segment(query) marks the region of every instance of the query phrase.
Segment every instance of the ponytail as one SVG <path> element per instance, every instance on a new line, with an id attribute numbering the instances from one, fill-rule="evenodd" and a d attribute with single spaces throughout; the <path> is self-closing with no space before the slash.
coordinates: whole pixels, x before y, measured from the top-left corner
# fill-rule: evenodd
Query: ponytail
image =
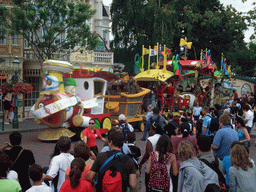
<path id="1" fill-rule="evenodd" d="M 69 173 L 71 187 L 74 189 L 79 183 L 81 178 L 82 173 L 84 170 L 85 165 L 85 161 L 81 158 L 77 158 L 72 161 L 71 166 L 70 175 Z"/>

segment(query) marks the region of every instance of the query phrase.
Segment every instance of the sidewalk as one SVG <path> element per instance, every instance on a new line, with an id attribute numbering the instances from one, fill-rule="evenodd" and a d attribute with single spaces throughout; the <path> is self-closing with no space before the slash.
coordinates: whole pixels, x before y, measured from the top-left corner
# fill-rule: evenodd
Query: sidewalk
<path id="1" fill-rule="evenodd" d="M 13 131 L 26 132 L 30 132 L 35 131 L 42 130 L 47 128 L 47 126 L 43 125 L 39 125 L 35 123 L 33 119 L 32 118 L 30 119 L 26 119 L 21 122 L 19 122 L 19 128 L 17 129 L 13 129 L 12 126 L 14 125 L 10 124 L 4 124 L 4 128 L 1 120 L 0 125 L 1 128 L 0 131 L 0 135 L 4 134 L 8 134 L 12 132 Z"/>

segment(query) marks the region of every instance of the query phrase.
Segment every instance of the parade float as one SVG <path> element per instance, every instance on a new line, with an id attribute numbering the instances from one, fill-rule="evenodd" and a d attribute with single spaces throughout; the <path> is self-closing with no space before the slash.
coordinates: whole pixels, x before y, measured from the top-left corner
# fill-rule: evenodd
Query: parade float
<path id="1" fill-rule="evenodd" d="M 215 84 L 215 82 L 223 81 L 223 78 L 227 78 L 231 72 L 230 67 L 222 55 L 222 67 L 221 71 L 217 71 L 216 64 L 212 61 L 210 50 L 201 51 L 201 55 L 200 60 L 187 60 L 186 51 L 191 48 L 193 42 L 187 42 L 187 39 L 180 39 L 180 45 L 182 53 L 172 56 L 170 49 L 169 49 L 164 46 L 154 46 L 154 49 L 146 49 L 143 45 L 141 58 L 136 55 L 135 64 L 135 71 L 137 74 L 135 77 L 141 86 L 151 88 L 154 83 L 156 91 L 167 85 L 171 83 L 174 88 L 174 91 L 171 97 L 166 97 L 166 93 L 162 99 L 163 107 L 163 111 L 170 111 L 177 111 L 181 109 L 193 108 L 194 102 L 199 101 L 201 106 L 207 105 L 209 106 L 214 103 L 221 102 L 221 94 L 218 90 L 220 84 Z M 146 71 L 144 68 L 144 56 L 148 54 L 148 65 Z M 157 56 L 157 62 L 153 63 L 150 63 L 150 56 Z M 159 55 L 163 57 L 163 59 L 158 58 Z M 171 60 L 167 60 L 167 58 L 172 58 Z M 207 78 L 207 81 L 203 80 Z M 171 102 L 171 105 L 167 104 Z"/>
<path id="2" fill-rule="evenodd" d="M 40 94 L 40 96 L 31 110 L 36 123 L 45 125 L 49 128 L 41 132 L 38 136 L 39 140 L 47 141 L 58 140 L 60 136 L 64 136 L 72 137 L 77 134 L 80 134 L 84 128 L 89 126 L 89 120 L 93 117 L 96 121 L 95 128 L 99 129 L 100 133 L 103 134 L 107 133 L 109 129 L 111 129 L 113 121 L 115 123 L 119 114 L 124 113 L 128 118 L 128 122 L 137 122 L 142 121 L 141 112 L 140 110 L 143 97 L 150 91 L 146 89 L 141 89 L 137 94 L 130 93 L 130 94 L 120 91 L 118 95 L 111 95 L 111 91 L 107 91 L 109 84 L 121 84 L 119 83 L 112 83 L 122 81 L 114 74 L 109 72 L 103 71 L 97 67 L 94 69 L 81 68 L 75 69 L 69 62 L 56 60 L 47 60 L 42 64 L 43 76 L 43 88 Z"/>

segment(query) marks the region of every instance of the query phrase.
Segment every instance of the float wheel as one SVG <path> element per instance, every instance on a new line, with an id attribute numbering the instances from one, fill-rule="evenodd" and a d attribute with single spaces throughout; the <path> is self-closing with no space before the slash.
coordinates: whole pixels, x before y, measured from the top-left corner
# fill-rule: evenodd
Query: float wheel
<path id="1" fill-rule="evenodd" d="M 110 118 L 106 117 L 104 119 L 103 117 L 102 124 L 102 128 L 104 129 L 108 129 L 108 132 L 112 127 L 112 123 Z"/>
<path id="2" fill-rule="evenodd" d="M 83 130 L 80 134 L 80 137 L 82 141 L 84 140 L 83 135 Z"/>
<path id="3" fill-rule="evenodd" d="M 144 132 L 145 128 L 145 123 L 143 122 L 139 122 L 139 130 L 142 132 Z"/>
<path id="4" fill-rule="evenodd" d="M 99 119 L 96 118 L 95 120 L 95 124 L 94 128 L 96 129 L 100 129 L 101 128 L 101 124 L 99 120 Z"/>

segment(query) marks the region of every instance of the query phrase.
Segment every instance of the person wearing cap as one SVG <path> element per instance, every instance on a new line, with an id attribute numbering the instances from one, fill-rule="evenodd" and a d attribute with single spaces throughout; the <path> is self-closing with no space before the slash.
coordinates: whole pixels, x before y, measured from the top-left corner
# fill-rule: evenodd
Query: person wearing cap
<path id="1" fill-rule="evenodd" d="M 118 126 L 120 127 L 124 135 L 124 142 L 126 142 L 127 137 L 127 133 L 129 132 L 133 132 L 134 130 L 134 128 L 128 123 L 127 119 L 124 114 L 120 114 L 118 118 L 119 122 Z"/>

